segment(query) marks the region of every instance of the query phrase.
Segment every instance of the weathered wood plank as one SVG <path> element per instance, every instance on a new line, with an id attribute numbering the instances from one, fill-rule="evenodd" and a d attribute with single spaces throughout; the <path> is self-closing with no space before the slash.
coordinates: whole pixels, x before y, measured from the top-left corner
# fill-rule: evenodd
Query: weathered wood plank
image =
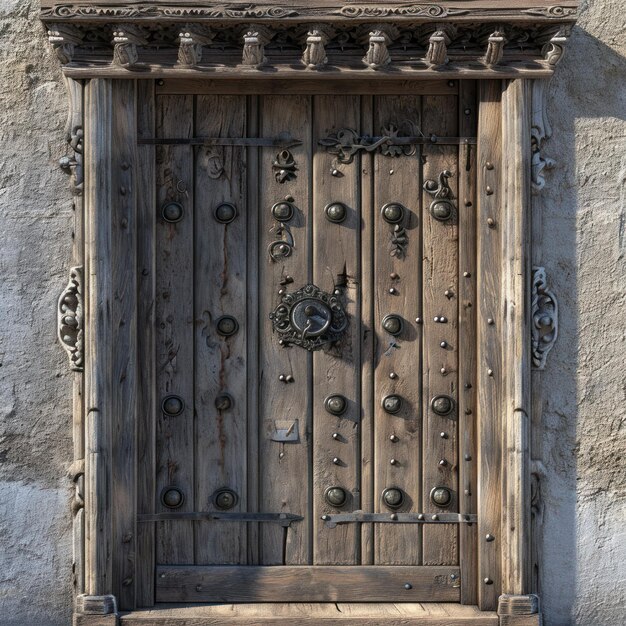
<path id="1" fill-rule="evenodd" d="M 476 291 L 476 146 L 466 145 L 459 148 L 458 206 L 459 210 L 459 290 L 458 299 L 459 331 L 458 414 L 459 430 L 459 513 L 478 513 L 476 506 L 476 428 L 475 424 L 476 410 L 476 314 L 477 310 Z M 459 528 L 459 545 L 461 576 L 461 602 L 467 604 L 477 604 L 477 525 L 462 524 Z M 477 84 L 472 81 L 462 81 L 460 85 L 459 106 L 459 134 L 476 136 L 477 118 Z"/>
<path id="2" fill-rule="evenodd" d="M 502 562 L 503 566 L 503 593 L 522 595 L 530 590 L 530 425 L 531 414 L 530 379 L 530 314 L 529 310 L 531 277 L 530 246 L 530 159 L 531 155 L 530 138 L 530 84 L 526 81 L 506 82 L 503 87 L 502 106 L 502 153 L 507 157 L 503 160 L 502 177 L 503 270 L 506 276 L 502 298 L 505 328 L 502 338 L 503 355 L 505 412 L 505 428 L 502 466 L 505 479 L 503 506 Z"/>
<path id="3" fill-rule="evenodd" d="M 312 227 L 313 254 L 312 261 L 313 283 L 326 292 L 339 294 L 349 319 L 348 328 L 335 346 L 313 353 L 313 508 L 314 542 L 313 563 L 323 565 L 344 565 L 357 563 L 360 546 L 359 525 L 329 528 L 321 521 L 321 516 L 338 510 L 327 503 L 324 496 L 326 489 L 337 486 L 345 490 L 348 498 L 344 507 L 352 510 L 360 508 L 360 460 L 359 447 L 361 410 L 360 353 L 361 311 L 360 292 L 360 245 L 361 223 L 360 190 L 360 160 L 358 156 L 350 165 L 337 165 L 334 155 L 315 144 L 313 160 L 313 214 Z M 342 128 L 358 128 L 360 119 L 359 98 L 354 96 L 315 96 L 313 103 L 313 143 Z M 333 394 L 343 395 L 347 401 L 347 410 L 340 416 L 331 415 L 324 407 L 325 398 Z M 342 202 L 346 208 L 346 219 L 339 224 L 326 219 L 325 207 L 334 202 Z M 341 176 L 332 175 L 335 168 L 341 171 Z"/>
<path id="4" fill-rule="evenodd" d="M 376 497 L 374 486 L 374 451 L 375 447 L 374 432 L 375 395 L 374 390 L 374 361 L 375 339 L 374 325 L 375 313 L 374 270 L 374 258 L 372 253 L 376 218 L 374 204 L 374 154 L 362 154 L 360 163 L 361 181 L 361 288 L 360 292 L 361 298 L 361 422 L 360 451 L 361 473 L 361 506 L 364 511 L 374 511 L 374 504 Z M 374 524 L 361 524 L 361 547 L 360 564 L 365 565 L 374 565 Z M 374 99 L 372 95 L 361 96 L 361 110 L 360 130 L 363 135 L 374 135 L 373 119 L 374 109 Z"/>
<path id="5" fill-rule="evenodd" d="M 112 430 L 112 485 L 113 593 L 117 598 L 120 609 L 135 609 L 136 511 L 136 413 L 138 397 L 137 358 L 137 213 L 137 151 L 136 82 L 114 80 L 112 86 L 111 189 L 110 193 L 111 247 L 112 268 L 111 273 L 112 298 L 110 306 L 113 337 L 110 378 Z"/>
<path id="6" fill-rule="evenodd" d="M 155 212 L 155 146 L 139 145 L 138 149 L 137 174 L 137 186 L 141 191 L 137 196 L 137 279 L 138 283 L 137 312 L 138 395 L 137 404 L 137 513 L 155 513 L 155 431 L 157 404 L 155 398 L 155 266 L 155 231 L 156 227 Z M 155 530 L 154 524 L 137 524 L 136 598 L 138 606 L 151 606 L 154 601 Z M 138 81 L 137 132 L 140 137 L 155 137 L 155 106 L 154 85 L 153 81 Z"/>
<path id="7" fill-rule="evenodd" d="M 422 281 L 420 199 L 419 189 L 421 165 L 420 148 L 410 147 L 407 154 L 395 156 L 375 154 L 374 210 L 374 289 L 375 313 L 373 329 L 376 337 L 374 406 L 375 450 L 375 512 L 392 512 L 382 501 L 381 494 L 387 488 L 397 488 L 403 492 L 405 501 L 399 511 L 422 511 L 422 492 L 421 488 L 422 456 L 420 445 L 422 438 L 422 414 L 419 373 L 422 344 L 421 326 L 416 323 Z M 419 565 L 422 558 L 421 525 L 396 526 L 376 525 L 375 530 L 375 560 L 376 564 Z M 402 135 L 418 135 L 421 128 L 421 98 L 417 96 L 396 97 L 379 95 L 374 101 L 374 132 L 383 135 L 395 128 Z M 403 206 L 404 215 L 397 227 L 385 221 L 381 209 L 392 202 Z M 402 330 L 397 337 L 385 331 L 382 325 L 386 315 L 398 315 L 404 321 Z M 383 399 L 388 396 L 400 396 L 402 404 L 400 410 L 393 414 L 383 408 Z M 407 239 L 406 243 L 394 244 L 393 237 Z"/>
<path id="8" fill-rule="evenodd" d="M 157 571 L 157 602 L 254 602 L 295 600 L 308 602 L 327 601 L 357 601 L 378 602 L 399 600 L 404 601 L 416 601 L 425 598 L 435 602 L 458 602 L 461 590 L 450 576 L 459 574 L 458 568 L 450 567 L 373 566 L 351 567 L 324 566 L 284 567 L 238 567 L 158 566 Z"/>
<path id="9" fill-rule="evenodd" d="M 502 162 L 501 147 L 501 81 L 489 81 L 480 84 L 477 157 L 477 252 L 477 284 L 478 302 L 477 325 L 477 382 L 478 412 L 477 416 L 478 478 L 477 506 L 479 511 L 478 536 L 484 539 L 488 534 L 494 537 L 493 541 L 479 540 L 478 565 L 479 592 L 478 597 L 479 607 L 484 610 L 494 610 L 500 592 L 501 508 L 502 480 L 501 456 L 502 438 L 502 357 L 497 330 L 503 322 L 501 295 L 502 265 L 502 231 L 500 198 Z"/>
<path id="10" fill-rule="evenodd" d="M 447 222 L 436 220 L 429 211 L 434 197 L 422 190 L 423 256 L 423 409 L 424 413 L 423 436 L 423 508 L 425 513 L 436 513 L 445 510 L 458 511 L 458 452 L 457 447 L 458 359 L 458 208 Z M 457 134 L 458 124 L 458 99 L 453 96 L 425 96 L 422 101 L 422 132 L 427 136 Z M 430 180 L 441 185 L 440 175 L 447 170 L 451 175 L 447 183 L 451 187 L 454 206 L 458 207 L 457 179 L 459 169 L 457 149 L 449 146 L 423 146 L 423 182 Z M 423 564 L 450 564 L 458 562 L 458 536 L 457 527 L 427 527 L 423 531 Z M 451 396 L 456 408 L 448 415 L 438 415 L 432 408 L 432 399 L 439 395 Z M 433 488 L 442 486 L 450 490 L 451 502 L 445 509 L 435 505 L 429 495 Z"/>
<path id="11" fill-rule="evenodd" d="M 259 426 L 260 480 L 259 511 L 302 514 L 305 518 L 288 529 L 264 525 L 260 530 L 261 561 L 264 565 L 287 564 L 308 564 L 312 559 L 311 524 L 311 501 L 312 485 L 310 471 L 312 448 L 312 416 L 310 380 L 313 357 L 299 347 L 282 347 L 272 330 L 269 315 L 280 302 L 280 289 L 294 290 L 310 280 L 310 257 L 309 246 L 311 209 L 311 102 L 307 96 L 268 96 L 261 101 L 259 116 L 261 137 L 273 137 L 282 132 L 288 131 L 304 143 L 291 149 L 298 166 L 297 178 L 280 184 L 271 165 L 277 156 L 277 148 L 260 149 L 259 174 L 259 244 L 258 248 L 259 282 L 259 378 L 260 422 Z M 277 232 L 278 223 L 272 216 L 272 205 L 290 196 L 295 206 L 294 216 L 286 225 L 294 239 L 294 249 L 288 257 L 271 260 L 268 251 L 270 244 L 280 238 Z M 278 422 L 290 421 L 295 427 L 296 419 L 299 436 L 298 441 L 285 443 L 272 440 Z"/>
<path id="12" fill-rule="evenodd" d="M 113 296 L 111 276 L 112 271 L 110 206 L 111 202 L 111 152 L 112 130 L 111 81 L 96 79 L 89 82 L 85 90 L 85 279 L 85 479 L 85 593 L 89 595 L 104 595 L 110 593 L 112 582 L 111 492 L 112 410 L 109 377 L 111 370 L 111 348 L 114 344 L 110 304 Z"/>
<path id="13" fill-rule="evenodd" d="M 194 263 L 195 286 L 194 292 L 195 346 L 194 352 L 195 438 L 195 500 L 199 510 L 220 510 L 212 498 L 218 490 L 226 488 L 235 491 L 239 499 L 231 511 L 247 511 L 247 456 L 244 452 L 247 446 L 246 397 L 249 382 L 246 378 L 246 347 L 247 327 L 245 313 L 247 285 L 245 243 L 248 239 L 246 223 L 245 147 L 230 147 L 202 146 L 195 150 Z M 246 563 L 247 531 L 245 524 L 217 525 L 198 521 L 195 525 L 195 564 L 231 564 Z M 245 96 L 197 96 L 195 110 L 195 133 L 200 136 L 245 137 L 246 109 Z M 234 316 L 239 326 L 238 332 L 228 337 L 221 336 L 216 327 L 221 316 Z M 215 212 L 221 205 L 225 211 L 235 209 L 238 215 L 229 223 L 218 222 Z"/>
<path id="14" fill-rule="evenodd" d="M 157 513 L 169 510 L 160 500 L 165 490 L 172 487 L 182 490 L 184 500 L 177 511 L 194 511 L 194 437 L 193 356 L 194 334 L 193 299 L 193 153 L 188 146 L 167 146 L 157 147 L 156 196 L 157 225 L 156 238 L 156 315 L 157 465 Z M 158 96 L 157 101 L 157 115 L 156 130 L 158 137 L 193 136 L 193 98 L 189 96 Z M 194 558 L 193 525 L 164 522 L 157 525 L 157 563 L 192 563 Z M 170 202 L 180 203 L 183 212 L 181 220 L 175 223 L 167 222 L 161 214 L 163 207 Z M 164 399 L 170 395 L 179 396 L 184 405 L 180 414 L 167 414 L 161 406 Z"/>
<path id="15" fill-rule="evenodd" d="M 309 78 L 296 81 L 268 79 L 253 82 L 245 81 L 217 81 L 206 78 L 195 78 L 181 79 L 168 78 L 158 81 L 156 94 L 272 94 L 279 93 L 283 94 L 304 93 L 319 95 L 377 94 L 414 95 L 445 95 L 458 93 L 458 83 L 444 80 L 381 81 L 377 79 L 365 78 L 357 82 L 347 82 L 341 79 Z"/>

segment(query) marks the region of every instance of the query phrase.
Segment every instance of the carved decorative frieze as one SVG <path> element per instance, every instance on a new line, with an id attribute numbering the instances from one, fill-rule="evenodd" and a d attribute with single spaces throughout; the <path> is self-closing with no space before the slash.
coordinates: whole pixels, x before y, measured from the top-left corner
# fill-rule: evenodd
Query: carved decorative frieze
<path id="1" fill-rule="evenodd" d="M 240 8 L 226 4 L 212 7 L 189 7 L 154 4 L 110 7 L 94 5 L 60 5 L 42 8 L 41 16 L 48 28 L 50 41 L 67 75 L 81 78 L 104 73 L 110 77 L 115 70 L 137 69 L 144 64 L 154 71 L 176 71 L 184 67 L 199 72 L 235 73 L 244 67 L 281 69 L 302 77 L 294 63 L 294 55 L 299 53 L 305 68 L 341 74 L 372 69 L 402 71 L 405 77 L 437 72 L 442 68 L 474 73 L 478 77 L 486 77 L 495 70 L 499 78 L 522 76 L 550 75 L 559 60 L 576 14 L 573 6 L 538 7 L 523 11 L 509 6 L 478 9 L 458 9 L 436 4 L 402 4 L 394 6 L 375 4 L 352 4 L 337 8 L 297 3 L 290 7 L 246 5 Z M 232 52 L 240 49 L 240 63 Z M 171 55 L 174 46 L 178 46 L 178 55 Z"/>
<path id="2" fill-rule="evenodd" d="M 84 358 L 83 335 L 84 326 L 83 313 L 83 270 L 81 266 L 71 267 L 69 282 L 59 298 L 58 307 L 58 336 L 61 343 L 68 354 L 71 370 L 82 371 Z"/>
<path id="3" fill-rule="evenodd" d="M 548 80 L 538 80 L 533 82 L 532 93 L 531 147 L 531 184 L 533 194 L 536 194 L 544 188 L 546 182 L 544 170 L 548 170 L 554 167 L 556 161 L 543 155 L 543 149 L 545 141 L 552 135 L 552 129 L 547 115 L 546 98 Z"/>
<path id="4" fill-rule="evenodd" d="M 547 356 L 557 340 L 558 334 L 558 303 L 555 295 L 548 287 L 545 268 L 541 267 L 533 267 L 532 284 L 531 310 L 532 318 L 532 357 L 533 367 L 540 370 L 545 368 Z"/>

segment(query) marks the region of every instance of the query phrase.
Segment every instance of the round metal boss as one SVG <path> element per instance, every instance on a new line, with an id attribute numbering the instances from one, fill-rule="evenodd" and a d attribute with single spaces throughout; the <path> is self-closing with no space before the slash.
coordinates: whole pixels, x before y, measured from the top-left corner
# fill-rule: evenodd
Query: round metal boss
<path id="1" fill-rule="evenodd" d="M 215 398 L 215 407 L 221 411 L 225 411 L 231 409 L 234 403 L 233 399 L 231 395 L 227 393 L 222 393 Z"/>
<path id="2" fill-rule="evenodd" d="M 347 209 L 346 205 L 340 202 L 334 202 L 327 205 L 325 209 L 326 218 L 331 222 L 336 223 L 341 223 L 346 219 L 347 215 Z"/>
<path id="3" fill-rule="evenodd" d="M 237 216 L 237 209 L 233 204 L 226 202 L 220 204 L 215 208 L 214 212 L 214 216 L 217 222 L 224 224 L 232 223 Z"/>
<path id="4" fill-rule="evenodd" d="M 387 413 L 394 414 L 398 413 L 401 410 L 403 402 L 401 396 L 395 395 L 388 395 L 383 398 L 382 403 L 382 407 Z"/>
<path id="5" fill-rule="evenodd" d="M 236 319 L 232 316 L 228 315 L 225 315 L 218 318 L 216 322 L 216 327 L 218 334 L 224 337 L 229 337 L 235 334 L 239 330 L 239 325 Z"/>
<path id="6" fill-rule="evenodd" d="M 183 218 L 184 212 L 183 206 L 177 202 L 168 202 L 162 206 L 162 216 L 165 221 L 170 223 L 174 223 L 178 222 Z"/>
<path id="7" fill-rule="evenodd" d="M 450 414 L 454 408 L 454 403 L 453 399 L 449 396 L 445 395 L 437 395 L 432 398 L 431 403 L 431 407 L 434 413 L 441 416 L 445 416 Z"/>
<path id="8" fill-rule="evenodd" d="M 229 510 L 236 506 L 238 499 L 238 495 L 233 490 L 225 488 L 219 490 L 214 493 L 213 498 L 214 505 L 221 510 Z"/>
<path id="9" fill-rule="evenodd" d="M 334 394 L 327 397 L 324 402 L 324 405 L 327 412 L 333 415 L 342 415 L 347 409 L 348 404 L 346 398 L 343 396 L 338 394 Z"/>
<path id="10" fill-rule="evenodd" d="M 277 221 L 282 222 L 286 222 L 292 219 L 294 214 L 294 208 L 293 204 L 287 201 L 281 201 L 274 204 L 271 210 L 273 216 Z"/>
<path id="11" fill-rule="evenodd" d="M 382 500 L 385 505 L 389 508 L 393 509 L 397 509 L 401 507 L 404 501 L 404 495 L 401 489 L 393 487 L 391 488 L 387 488 L 383 491 L 382 496 Z"/>
<path id="12" fill-rule="evenodd" d="M 452 496 L 451 492 L 448 488 L 444 487 L 436 487 L 431 490 L 430 495 L 431 500 L 435 505 L 439 507 L 444 508 L 450 505 L 452 500 Z"/>
<path id="13" fill-rule="evenodd" d="M 161 497 L 161 501 L 163 505 L 169 508 L 179 508 L 183 504 L 184 500 L 184 494 L 179 488 L 175 487 L 166 487 L 162 492 Z"/>
<path id="14" fill-rule="evenodd" d="M 324 496 L 327 503 L 334 507 L 341 507 L 346 503 L 347 499 L 347 494 L 345 490 L 340 487 L 335 486 L 333 487 L 329 487 L 325 492 Z"/>
<path id="15" fill-rule="evenodd" d="M 392 335 L 396 336 L 400 334 L 403 328 L 403 321 L 401 317 L 395 314 L 391 314 L 385 316 L 382 321 L 382 325 L 383 329 Z"/>
<path id="16" fill-rule="evenodd" d="M 430 212 L 433 218 L 439 221 L 445 221 L 449 220 L 452 216 L 453 212 L 453 206 L 451 202 L 443 199 L 433 201 L 430 207 Z"/>
<path id="17" fill-rule="evenodd" d="M 392 224 L 398 224 L 403 220 L 405 212 L 405 207 L 398 203 L 388 203 L 383 206 L 381 210 L 381 214 L 383 218 L 387 223 Z"/>
<path id="18" fill-rule="evenodd" d="M 168 395 L 163 399 L 161 404 L 162 412 L 170 416 L 178 416 L 183 412 L 184 408 L 184 401 L 179 396 L 175 395 Z"/>

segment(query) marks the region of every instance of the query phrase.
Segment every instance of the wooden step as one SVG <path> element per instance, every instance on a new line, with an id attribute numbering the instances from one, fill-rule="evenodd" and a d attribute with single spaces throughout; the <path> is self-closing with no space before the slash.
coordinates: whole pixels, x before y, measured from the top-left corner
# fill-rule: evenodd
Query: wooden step
<path id="1" fill-rule="evenodd" d="M 140 610 L 122 614 L 121 626 L 196 626 L 241 625 L 251 626 L 276 624 L 296 626 L 303 623 L 307 626 L 340 624 L 344 626 L 384 625 L 391 626 L 425 625 L 430 626 L 498 626 L 498 618 L 495 612 L 480 612 L 477 607 L 446 603 L 257 603 L 249 604 L 173 605 L 157 605 L 153 608 Z"/>

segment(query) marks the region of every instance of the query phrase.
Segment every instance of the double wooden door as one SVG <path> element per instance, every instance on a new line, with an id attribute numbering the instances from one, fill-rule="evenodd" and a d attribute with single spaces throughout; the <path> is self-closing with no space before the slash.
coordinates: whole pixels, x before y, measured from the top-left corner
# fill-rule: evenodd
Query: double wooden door
<path id="1" fill-rule="evenodd" d="M 139 213 L 140 232 L 149 233 L 141 262 L 153 279 L 148 319 L 153 320 L 144 375 L 153 397 L 153 414 L 140 416 L 138 472 L 139 594 L 147 604 L 152 589 L 154 601 L 472 601 L 475 591 L 475 491 L 473 369 L 475 365 L 474 303 L 475 232 L 473 199 L 476 123 L 475 84 L 468 82 L 442 83 L 419 95 L 229 95 L 165 93 L 139 107 L 139 147 L 145 167 L 140 182 L 156 206 Z"/>

